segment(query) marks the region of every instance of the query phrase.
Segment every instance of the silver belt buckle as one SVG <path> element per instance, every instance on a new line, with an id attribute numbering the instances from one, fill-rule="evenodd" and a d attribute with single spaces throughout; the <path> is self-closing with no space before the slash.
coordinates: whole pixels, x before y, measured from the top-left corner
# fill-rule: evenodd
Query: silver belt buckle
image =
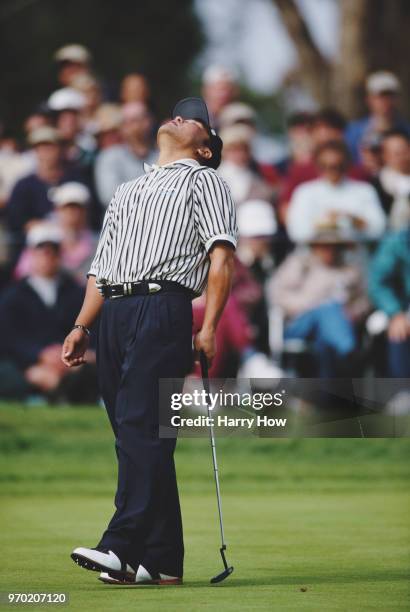
<path id="1" fill-rule="evenodd" d="M 132 283 L 130 282 L 126 282 L 124 283 L 123 284 L 124 296 L 128 296 L 132 295 Z"/>
<path id="2" fill-rule="evenodd" d="M 155 293 L 160 291 L 162 289 L 161 285 L 160 285 L 156 283 L 148 283 L 148 288 L 149 294 Z"/>

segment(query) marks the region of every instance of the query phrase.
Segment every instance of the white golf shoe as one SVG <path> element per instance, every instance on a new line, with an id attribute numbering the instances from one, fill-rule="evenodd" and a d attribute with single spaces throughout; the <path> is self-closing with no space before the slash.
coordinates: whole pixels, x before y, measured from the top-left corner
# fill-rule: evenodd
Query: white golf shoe
<path id="1" fill-rule="evenodd" d="M 117 573 L 113 574 L 110 572 L 101 572 L 99 579 L 102 582 L 106 584 L 128 586 L 163 585 L 173 586 L 182 584 L 182 578 L 171 576 L 165 574 L 159 573 L 155 576 L 153 576 L 140 564 L 136 574 L 135 571 L 132 577 L 130 574 L 125 574 L 121 576 Z"/>
<path id="2" fill-rule="evenodd" d="M 122 578 L 131 579 L 136 576 L 134 568 L 122 561 L 113 551 L 101 548 L 92 548 L 78 547 L 72 552 L 71 557 L 75 563 L 84 568 L 93 571 L 108 572 L 114 576 L 118 576 Z"/>

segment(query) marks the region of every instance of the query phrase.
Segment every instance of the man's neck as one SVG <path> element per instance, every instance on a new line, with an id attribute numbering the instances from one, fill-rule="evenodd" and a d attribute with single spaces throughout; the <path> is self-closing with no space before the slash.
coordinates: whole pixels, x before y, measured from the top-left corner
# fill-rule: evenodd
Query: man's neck
<path id="1" fill-rule="evenodd" d="M 166 165 L 181 159 L 191 159 L 196 160 L 195 156 L 193 155 L 192 150 L 181 150 L 173 148 L 171 149 L 162 149 L 161 147 L 158 160 L 156 165 L 162 166 Z"/>

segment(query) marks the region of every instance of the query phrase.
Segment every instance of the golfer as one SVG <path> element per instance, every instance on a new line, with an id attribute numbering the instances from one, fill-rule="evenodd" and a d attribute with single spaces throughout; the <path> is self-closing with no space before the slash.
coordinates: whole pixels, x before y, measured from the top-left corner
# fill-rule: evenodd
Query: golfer
<path id="1" fill-rule="evenodd" d="M 95 256 L 89 270 L 85 299 L 74 326 L 63 345 L 62 360 L 69 368 L 84 363 L 91 326 L 100 312 L 97 351 L 100 389 L 114 433 L 118 465 L 118 480 L 115 501 L 116 510 L 98 544 L 94 548 L 78 547 L 70 557 L 83 568 L 101 572 L 100 580 L 113 584 L 178 584 L 182 583 L 184 550 L 181 517 L 173 456 L 176 440 L 159 438 L 159 378 L 183 378 L 192 368 L 192 298 L 201 294 L 207 285 L 206 309 L 202 328 L 194 339 L 195 350 L 202 350 L 211 362 L 216 350 L 215 331 L 230 290 L 237 229 L 234 205 L 228 187 L 215 171 L 220 162 L 222 142 L 210 126 L 206 104 L 199 98 L 187 98 L 176 105 L 172 119 L 160 126 L 157 136 L 159 155 L 158 164 L 146 168 L 145 175 L 118 187 L 107 210 Z"/>

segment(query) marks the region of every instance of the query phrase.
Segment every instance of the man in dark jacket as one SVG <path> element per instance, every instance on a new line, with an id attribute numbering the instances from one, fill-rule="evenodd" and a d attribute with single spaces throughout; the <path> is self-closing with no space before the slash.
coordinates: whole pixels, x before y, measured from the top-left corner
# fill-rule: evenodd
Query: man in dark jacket
<path id="1" fill-rule="evenodd" d="M 78 181 L 86 184 L 84 170 L 73 164 L 64 163 L 62 156 L 62 151 L 59 133 L 53 128 L 49 126 L 43 126 L 32 131 L 29 135 L 29 142 L 35 151 L 37 167 L 36 172 L 21 179 L 15 184 L 6 208 L 6 220 L 13 239 L 13 261 L 16 260 L 24 244 L 24 235 L 32 224 L 46 217 L 54 209 L 50 190 L 67 181 Z"/>
<path id="2" fill-rule="evenodd" d="M 61 363 L 60 358 L 62 343 L 72 324 L 73 315 L 81 305 L 83 297 L 83 288 L 68 275 L 61 271 L 60 256 L 60 231 L 45 222 L 32 227 L 27 236 L 29 246 L 32 250 L 32 269 L 30 275 L 6 289 L 0 300 L 0 395 L 11 397 L 23 397 L 28 393 L 40 393 L 52 398 L 64 396 L 71 384 L 68 380 L 67 371 Z M 78 399 L 85 393 L 85 399 L 90 399 L 94 396 L 88 393 L 88 388 L 93 387 L 92 382 L 82 385 L 83 390 L 79 390 L 77 381 Z"/>

